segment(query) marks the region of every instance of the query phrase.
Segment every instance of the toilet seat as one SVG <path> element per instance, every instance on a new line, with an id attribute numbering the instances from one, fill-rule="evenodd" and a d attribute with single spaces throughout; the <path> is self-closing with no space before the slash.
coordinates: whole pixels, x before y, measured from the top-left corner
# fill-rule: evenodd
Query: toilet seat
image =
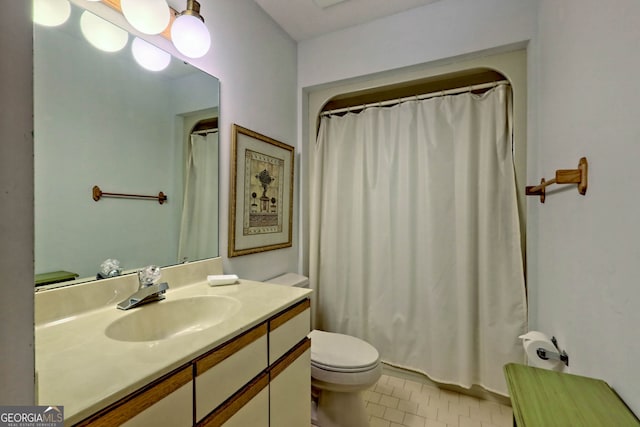
<path id="1" fill-rule="evenodd" d="M 368 366 L 352 368 L 342 368 L 333 366 L 329 366 L 316 362 L 312 360 L 311 362 L 311 366 L 321 369 L 334 372 L 341 373 L 356 373 L 365 372 L 375 368 L 378 364 L 377 362 Z"/>
<path id="2" fill-rule="evenodd" d="M 330 371 L 338 373 L 355 373 L 366 372 L 375 369 L 379 364 L 379 353 L 375 348 L 366 342 L 358 338 L 342 334 L 313 330 L 308 336 L 311 340 L 311 366 L 326 371 Z"/>

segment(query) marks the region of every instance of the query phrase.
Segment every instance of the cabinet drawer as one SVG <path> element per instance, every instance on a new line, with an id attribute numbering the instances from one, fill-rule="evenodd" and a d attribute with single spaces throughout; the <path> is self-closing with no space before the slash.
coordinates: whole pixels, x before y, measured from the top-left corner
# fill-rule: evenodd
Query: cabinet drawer
<path id="1" fill-rule="evenodd" d="M 281 357 L 307 336 L 310 331 L 310 303 L 308 299 L 295 305 L 289 309 L 278 315 L 269 321 L 269 364 L 273 363 Z"/>
<path id="2" fill-rule="evenodd" d="M 267 354 L 267 324 L 262 324 L 205 355 L 196 361 L 195 395 L 196 415 L 196 420 L 200 420 L 215 409 L 255 377 L 266 369 L 268 365 Z"/>

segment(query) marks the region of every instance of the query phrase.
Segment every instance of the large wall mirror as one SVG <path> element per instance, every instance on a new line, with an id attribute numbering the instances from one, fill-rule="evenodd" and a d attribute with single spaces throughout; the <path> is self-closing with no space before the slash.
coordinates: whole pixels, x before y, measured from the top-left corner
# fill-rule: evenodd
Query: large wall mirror
<path id="1" fill-rule="evenodd" d="M 163 266 L 218 256 L 218 155 L 217 124 L 219 120 L 219 80 L 175 58 L 164 71 L 147 71 L 132 58 L 131 45 L 135 37 L 129 34 L 126 46 L 118 52 L 107 52 L 96 49 L 82 34 L 80 26 L 82 10 L 72 4 L 72 16 L 63 24 L 54 28 L 34 24 L 34 128 L 35 162 L 35 271 L 37 288 L 64 285 L 95 279 L 104 260 L 118 259 L 125 273 L 150 264 Z M 167 201 L 161 205 L 157 200 L 140 198 L 92 198 L 94 186 L 99 186 L 102 192 L 142 195 L 167 194 Z"/>

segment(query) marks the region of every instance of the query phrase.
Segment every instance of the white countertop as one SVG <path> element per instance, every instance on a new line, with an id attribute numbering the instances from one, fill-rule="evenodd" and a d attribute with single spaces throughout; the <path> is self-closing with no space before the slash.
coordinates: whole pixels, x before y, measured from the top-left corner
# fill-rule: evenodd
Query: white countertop
<path id="1" fill-rule="evenodd" d="M 125 311 L 117 309 L 113 304 L 36 325 L 35 334 L 38 405 L 64 405 L 65 425 L 70 425 L 79 421 L 209 350 L 242 333 L 296 302 L 309 296 L 311 290 L 242 280 L 238 284 L 212 287 L 205 281 L 168 290 L 165 300 L 149 304 L 162 304 L 172 300 L 202 295 L 221 295 L 235 298 L 242 304 L 239 310 L 223 322 L 202 331 L 158 341 L 134 342 L 117 341 L 106 336 L 105 329 L 111 322 L 136 310 L 144 310 L 145 306 Z"/>

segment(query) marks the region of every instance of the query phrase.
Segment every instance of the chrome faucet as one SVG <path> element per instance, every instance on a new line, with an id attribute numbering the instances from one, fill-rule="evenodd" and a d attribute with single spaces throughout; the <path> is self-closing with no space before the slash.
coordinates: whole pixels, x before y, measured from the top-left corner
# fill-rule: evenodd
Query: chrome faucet
<path id="1" fill-rule="evenodd" d="M 138 271 L 138 275 L 139 287 L 137 291 L 126 299 L 118 304 L 117 308 L 124 310 L 126 310 L 151 302 L 161 300 L 165 298 L 165 293 L 169 286 L 166 282 L 156 283 L 160 277 L 160 268 L 156 266 L 149 266 Z"/>

